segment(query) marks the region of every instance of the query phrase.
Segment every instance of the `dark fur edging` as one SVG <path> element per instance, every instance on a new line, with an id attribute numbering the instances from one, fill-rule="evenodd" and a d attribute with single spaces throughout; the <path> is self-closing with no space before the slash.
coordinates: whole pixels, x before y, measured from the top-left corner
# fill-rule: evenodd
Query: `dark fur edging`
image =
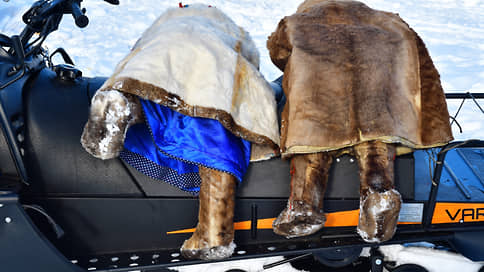
<path id="1" fill-rule="evenodd" d="M 213 108 L 197 106 L 193 106 L 186 103 L 177 95 L 168 92 L 164 89 L 160 87 L 128 77 L 116 78 L 109 86 L 105 86 L 100 90 L 114 89 L 126 93 L 135 95 L 143 99 L 149 100 L 164 106 L 166 106 L 180 113 L 194 117 L 200 117 L 218 120 L 223 126 L 235 135 L 253 143 L 270 146 L 274 150 L 279 150 L 278 145 L 266 136 L 254 133 L 243 127 L 235 123 L 231 115 L 225 111 Z"/>

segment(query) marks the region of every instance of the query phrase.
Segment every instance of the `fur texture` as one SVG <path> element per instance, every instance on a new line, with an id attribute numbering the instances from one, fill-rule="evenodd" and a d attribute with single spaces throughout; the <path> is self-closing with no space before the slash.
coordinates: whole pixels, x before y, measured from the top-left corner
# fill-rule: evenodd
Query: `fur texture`
<path id="1" fill-rule="evenodd" d="M 268 159 L 278 153 L 279 134 L 274 94 L 270 86 L 258 71 L 259 56 L 256 48 L 247 32 L 238 26 L 219 10 L 202 5 L 190 5 L 190 8 L 179 8 L 168 10 L 148 29 L 138 41 L 130 54 L 119 63 L 114 73 L 105 83 L 93 98 L 89 118 L 82 135 L 81 142 L 86 151 L 99 159 L 108 159 L 116 157 L 123 148 L 126 132 L 131 125 L 144 120 L 139 98 L 144 98 L 168 107 L 185 115 L 215 119 L 234 134 L 254 143 L 252 160 Z M 235 187 L 235 177 L 229 174 L 200 166 L 199 171 L 201 179 L 199 221 L 195 232 L 183 245 L 181 251 L 186 258 L 195 258 L 213 260 L 226 258 L 230 256 L 235 248 L 233 222 Z"/>
<path id="2" fill-rule="evenodd" d="M 309 156 L 322 153 L 325 161 L 321 163 L 319 180 L 311 181 L 311 175 L 306 175 L 304 182 L 291 182 L 291 195 L 286 209 L 282 211 L 273 226 L 276 233 L 290 237 L 307 235 L 315 231 L 307 231 L 307 222 L 317 222 L 308 215 L 314 215 L 314 198 L 322 204 L 322 197 L 302 198 L 295 206 L 291 201 L 300 191 L 318 193 L 326 184 L 331 158 L 347 152 L 358 158 L 360 172 L 360 215 L 357 231 L 366 242 L 381 242 L 391 239 L 395 231 L 402 200 L 400 195 L 394 188 L 394 159 L 396 155 L 407 152 L 413 148 L 423 148 L 443 145 L 452 140 L 449 117 L 439 76 L 420 37 L 396 14 L 371 9 L 362 3 L 348 0 L 307 0 L 300 5 L 296 14 L 283 18 L 267 43 L 273 63 L 284 72 L 283 88 L 288 100 L 282 113 L 281 136 L 281 148 L 283 156 L 292 158 L 292 162 L 303 154 L 311 153 L 300 168 L 310 167 L 313 163 Z M 322 228 L 322 223 L 313 229 Z M 296 211 L 299 217 L 293 216 Z"/>
<path id="3" fill-rule="evenodd" d="M 396 153 L 394 144 L 388 144 L 378 141 L 371 141 L 359 144 L 353 147 L 359 166 L 360 186 L 360 213 L 357 231 L 364 240 L 368 242 L 381 242 L 386 241 L 392 238 L 395 232 L 402 201 L 399 193 L 394 188 L 394 160 Z"/>
<path id="4" fill-rule="evenodd" d="M 323 198 L 326 188 L 329 171 L 332 161 L 332 155 L 327 152 L 319 152 L 321 153 L 295 155 L 291 159 L 291 193 L 285 210 L 283 210 L 273 223 L 274 232 L 287 238 L 309 235 L 316 232 L 324 226 L 325 220 L 325 216 L 323 210 Z"/>
<path id="5" fill-rule="evenodd" d="M 106 90 L 104 91 L 98 91 L 92 100 L 89 118 L 86 124 L 81 137 L 81 144 L 86 151 L 95 157 L 104 160 L 113 158 L 118 156 L 124 145 L 124 141 L 127 130 L 132 125 L 143 121 L 142 111 L 141 106 L 137 97 L 114 90 Z"/>
<path id="6" fill-rule="evenodd" d="M 187 258 L 194 258 L 208 260 L 214 260 L 226 258 L 231 256 L 235 247 L 233 244 L 234 234 L 233 221 L 235 201 L 235 190 L 236 180 L 232 175 L 200 166 L 200 174 L 202 181 L 200 193 L 199 197 L 200 201 L 199 212 L 199 221 L 195 231 L 191 238 L 185 241 L 181 249 L 181 253 Z"/>
<path id="7" fill-rule="evenodd" d="M 219 121 L 234 134 L 252 142 L 270 146 L 272 150 L 278 150 L 279 132 L 274 94 L 269 84 L 258 71 L 259 59 L 258 52 L 249 34 L 216 8 L 205 5 L 190 5 L 190 7 L 170 9 L 160 16 L 138 41 L 130 53 L 118 64 L 113 74 L 100 89 L 114 89 L 141 97 L 171 108 L 186 115 L 215 119 Z"/>
<path id="8" fill-rule="evenodd" d="M 362 3 L 354 1 L 318 1 L 313 0 L 302 3 L 296 14 L 283 18 L 267 43 L 272 60 L 284 73 L 283 87 L 288 100 L 282 115 L 281 148 L 285 156 L 296 153 L 306 153 L 339 149 L 370 140 L 378 140 L 389 143 L 398 143 L 397 150 L 401 146 L 420 148 L 443 145 L 452 139 L 445 99 L 438 74 L 423 43 L 416 33 L 396 14 L 371 9 Z"/>

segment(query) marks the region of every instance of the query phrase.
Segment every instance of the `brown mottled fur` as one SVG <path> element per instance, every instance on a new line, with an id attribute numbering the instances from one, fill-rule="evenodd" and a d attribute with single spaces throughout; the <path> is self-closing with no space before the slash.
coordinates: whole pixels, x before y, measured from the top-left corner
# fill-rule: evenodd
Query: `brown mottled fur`
<path id="1" fill-rule="evenodd" d="M 288 101 L 282 115 L 281 148 L 284 152 L 293 147 L 311 147 L 313 152 L 337 149 L 366 141 L 392 137 L 413 148 L 445 144 L 452 139 L 449 123 L 449 117 L 438 75 L 425 47 L 416 33 L 396 14 L 374 10 L 361 3 L 354 1 L 307 1 L 300 6 L 300 12 L 282 19 L 277 29 L 269 38 L 267 44 L 272 61 L 284 72 L 283 86 Z"/>
<path id="2" fill-rule="evenodd" d="M 137 96 L 126 94 L 119 92 L 119 96 L 117 100 L 113 100 L 108 96 L 103 95 L 111 90 L 98 91 L 92 102 L 95 106 L 91 107 L 91 108 L 88 120 L 84 128 L 81 138 L 81 142 L 86 151 L 97 158 L 110 159 L 118 156 L 124 145 L 125 135 L 130 126 L 143 121 L 142 107 Z M 130 109 L 130 114 L 121 119 L 116 122 L 116 126 L 120 129 L 119 133 L 113 135 L 112 140 L 108 146 L 108 153 L 104 154 L 100 151 L 99 144 L 100 140 L 105 138 L 108 132 L 108 128 L 106 126 L 106 121 L 108 112 L 115 111 L 120 108 L 128 108 Z"/>
<path id="3" fill-rule="evenodd" d="M 235 201 L 235 177 L 229 174 L 200 166 L 199 171 L 202 180 L 200 192 L 199 196 L 200 202 L 198 219 L 199 221 L 195 231 L 191 238 L 185 241 L 181 249 L 182 254 L 187 258 L 210 259 L 219 259 L 229 257 L 230 255 L 226 256 L 212 253 L 218 250 L 222 247 L 226 247 L 234 240 L 234 234 L 233 221 Z"/>
<path id="4" fill-rule="evenodd" d="M 274 222 L 273 227 L 274 232 L 289 238 L 308 235 L 316 232 L 324 226 L 325 218 L 323 211 L 323 200 L 329 172 L 333 159 L 343 153 L 347 153 L 356 157 L 360 171 L 360 200 L 361 208 L 358 227 L 358 232 L 364 234 L 365 241 L 385 241 L 391 239 L 395 231 L 401 204 L 400 194 L 394 190 L 394 171 L 395 145 L 376 141 L 371 141 L 358 144 L 352 147 L 343 150 L 308 154 L 297 154 L 291 157 L 291 192 L 286 209 L 282 211 Z M 391 204 L 392 209 L 371 211 L 371 207 L 378 207 L 383 198 Z"/>
<path id="5" fill-rule="evenodd" d="M 330 167 L 332 162 L 332 155 L 326 152 L 312 154 L 296 155 L 291 158 L 291 192 L 286 209 L 282 211 L 273 224 L 274 233 L 285 236 L 288 238 L 312 234 L 322 228 L 325 222 L 325 217 L 323 211 L 323 199 L 326 188 L 326 184 Z"/>
<path id="6" fill-rule="evenodd" d="M 267 44 L 272 62 L 284 72 L 283 87 L 287 100 L 282 116 L 281 135 L 281 148 L 283 156 L 297 158 L 299 154 L 321 152 L 333 156 L 346 152 L 352 154 L 357 158 L 360 168 L 360 216 L 358 231 L 364 240 L 371 242 L 386 241 L 394 235 L 402 198 L 394 188 L 394 157 L 400 147 L 421 148 L 443 145 L 452 139 L 447 108 L 438 73 L 422 40 L 397 14 L 374 10 L 359 2 L 347 0 L 307 0 L 299 6 L 296 14 L 282 18 L 275 32 L 268 39 Z M 285 218 L 283 229 L 278 221 L 274 226 L 274 232 L 288 236 L 289 231 L 300 232 L 296 236 L 307 235 L 297 224 L 307 224 L 304 220 L 287 217 L 289 206 L 277 218 Z M 292 183 L 290 201 L 301 189 L 319 191 L 317 182 L 303 183 Z M 300 215 L 311 211 L 312 199 L 300 199 Z M 319 182 L 325 185 L 327 177 L 323 174 Z M 329 162 L 321 171 L 326 174 L 330 166 Z"/>
<path id="7" fill-rule="evenodd" d="M 395 146 L 391 144 L 387 144 L 377 141 L 370 141 L 354 146 L 354 153 L 359 164 L 360 186 L 360 214 L 358 226 L 358 232 L 364 236 L 363 238 L 368 241 L 386 241 L 391 239 L 396 229 L 397 222 L 401 205 L 401 196 L 394 188 L 394 172 Z M 382 198 L 388 198 L 383 200 L 389 203 L 390 209 L 381 209 L 380 205 Z M 376 207 L 375 212 L 372 212 L 372 207 Z"/>
<path id="8" fill-rule="evenodd" d="M 236 178 L 227 173 L 199 166 L 199 174 L 202 181 L 200 191 L 199 221 L 196 230 L 190 239 L 185 242 L 181 250 L 183 255 L 187 258 L 212 259 L 220 259 L 229 257 L 232 253 L 229 246 L 234 239 L 233 218 L 234 211 Z M 81 141 L 85 149 L 95 157 L 106 159 L 117 157 L 122 149 L 124 144 L 125 134 L 130 126 L 143 121 L 142 107 L 138 97 L 131 94 L 114 91 L 116 95 L 110 96 L 105 94 L 111 90 L 100 90 L 94 98 L 89 118 L 84 129 Z M 107 147 L 108 153 L 102 153 L 99 147 L 99 140 L 105 138 L 108 133 L 107 122 L 106 123 L 108 112 L 112 113 L 125 108 L 130 108 L 130 114 L 117 120 L 116 125 L 119 129 L 112 137 Z M 266 150 L 261 149 L 259 154 Z"/>
<path id="9" fill-rule="evenodd" d="M 247 129 L 235 123 L 231 115 L 225 111 L 218 109 L 206 107 L 189 105 L 182 100 L 178 95 L 170 93 L 164 89 L 132 78 L 120 78 L 116 80 L 123 83 L 119 86 L 118 90 L 127 94 L 131 94 L 147 100 L 155 101 L 159 104 L 170 108 L 185 115 L 200 117 L 218 120 L 221 124 L 235 135 L 257 144 L 266 145 L 273 149 L 277 149 L 277 145 L 268 138 L 268 137 L 254 133 Z"/>

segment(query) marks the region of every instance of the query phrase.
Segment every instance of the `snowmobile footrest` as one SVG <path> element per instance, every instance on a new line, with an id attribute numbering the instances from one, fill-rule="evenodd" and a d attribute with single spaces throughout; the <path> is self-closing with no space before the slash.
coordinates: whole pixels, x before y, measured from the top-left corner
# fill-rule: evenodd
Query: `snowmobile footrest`
<path id="1" fill-rule="evenodd" d="M 3 243 L 0 243 L 0 262 L 3 267 L 13 268 L 18 272 L 41 271 L 54 271 L 77 272 L 83 271 L 79 267 L 72 264 L 40 233 L 31 221 L 19 203 L 17 195 L 6 191 L 0 191 L 0 239 Z"/>

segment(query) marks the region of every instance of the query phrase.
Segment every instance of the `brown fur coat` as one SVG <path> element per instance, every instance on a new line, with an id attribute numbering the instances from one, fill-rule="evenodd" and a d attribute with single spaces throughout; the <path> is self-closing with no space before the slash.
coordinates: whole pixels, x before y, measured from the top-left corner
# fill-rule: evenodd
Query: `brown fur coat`
<path id="1" fill-rule="evenodd" d="M 288 101 L 282 114 L 281 147 L 284 155 L 332 150 L 348 147 L 365 141 L 378 140 L 389 143 L 398 143 L 400 147 L 421 148 L 442 145 L 453 139 L 449 123 L 449 117 L 438 73 L 422 40 L 397 14 L 374 10 L 359 2 L 339 0 L 310 0 L 301 4 L 296 13 L 281 20 L 276 30 L 269 38 L 267 44 L 272 61 L 284 72 L 283 87 Z"/>

